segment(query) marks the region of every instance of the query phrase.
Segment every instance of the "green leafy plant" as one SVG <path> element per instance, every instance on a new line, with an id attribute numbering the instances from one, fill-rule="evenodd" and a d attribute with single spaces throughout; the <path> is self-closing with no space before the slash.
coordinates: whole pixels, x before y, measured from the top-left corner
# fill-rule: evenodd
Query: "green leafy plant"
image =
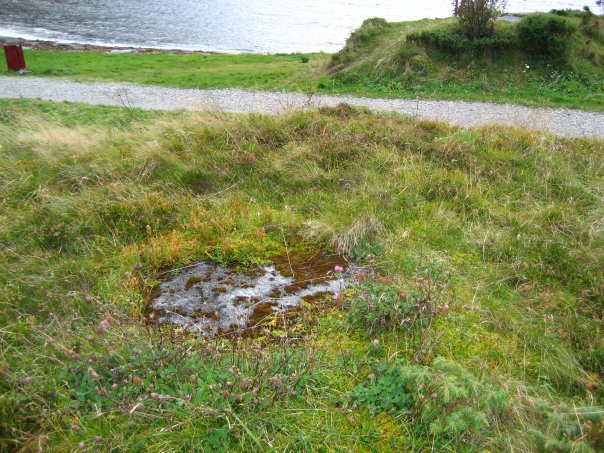
<path id="1" fill-rule="evenodd" d="M 500 10 L 504 9 L 506 3 L 505 0 L 460 0 L 457 5 L 455 13 L 459 18 L 459 22 L 465 34 L 472 39 L 482 37 L 493 35 L 495 20 Z"/>
<path id="2" fill-rule="evenodd" d="M 440 442 L 446 443 L 452 439 L 478 446 L 495 421 L 504 417 L 510 405 L 510 399 L 506 391 L 480 381 L 476 376 L 463 368 L 460 364 L 439 357 L 435 359 L 431 366 L 412 365 L 400 360 L 391 364 L 383 363 L 377 366 L 366 382 L 354 388 L 349 394 L 352 402 L 375 413 L 384 412 L 395 413 L 411 423 L 413 428 L 418 434 L 434 436 Z"/>
<path id="3" fill-rule="evenodd" d="M 546 15 L 531 15 L 521 21 L 518 25 L 518 32 L 520 41 L 524 49 L 530 53 L 542 55 L 554 56 L 558 58 L 563 58 L 566 54 L 569 47 L 569 37 L 577 29 L 570 23 L 561 17 Z"/>

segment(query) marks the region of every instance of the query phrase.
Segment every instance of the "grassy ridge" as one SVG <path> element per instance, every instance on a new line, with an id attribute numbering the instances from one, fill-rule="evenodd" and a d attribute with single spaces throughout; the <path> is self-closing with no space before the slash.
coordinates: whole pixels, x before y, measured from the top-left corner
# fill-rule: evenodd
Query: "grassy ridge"
<path id="1" fill-rule="evenodd" d="M 401 23 L 388 23 L 382 20 L 370 19 L 351 35 L 343 49 L 331 57 L 329 72 L 338 91 L 363 90 L 401 95 L 435 98 L 440 97 L 517 102 L 535 105 L 554 105 L 601 110 L 604 104 L 604 18 L 577 12 L 561 19 L 558 15 L 538 15 L 566 21 L 577 30 L 563 40 L 568 43 L 568 55 L 539 55 L 528 52 L 527 46 L 518 38 L 517 24 L 503 21 L 497 22 L 494 36 L 475 41 L 468 40 L 458 27 L 455 19 Z"/>
<path id="2" fill-rule="evenodd" d="M 568 139 L 496 127 L 465 130 L 393 115 L 376 115 L 346 107 L 274 117 L 144 113 L 140 111 L 24 101 L 0 101 L 0 366 L 0 447 L 63 451 L 78 448 L 131 451 L 199 450 L 368 451 L 509 449 L 517 451 L 595 451 L 603 449 L 601 372 L 604 364 L 602 325 L 604 258 L 603 196 L 604 142 Z M 372 262 L 383 276 L 343 295 L 342 301 L 319 300 L 290 317 L 268 319 L 259 338 L 203 340 L 173 329 L 150 329 L 144 322 L 145 295 L 157 272 L 208 257 L 244 267 L 267 261 L 286 252 L 294 254 L 334 248 L 356 259 Z M 416 300 L 429 308 L 417 315 Z"/>
<path id="3" fill-rule="evenodd" d="M 571 36 L 570 57 L 565 63 L 529 54 L 518 43 L 515 23 L 497 22 L 498 35 L 504 35 L 506 41 L 515 43 L 510 48 L 473 52 L 462 46 L 454 52 L 444 52 L 436 48 L 406 41 L 409 35 L 455 27 L 455 19 L 426 20 L 396 23 L 368 21 L 348 39 L 345 47 L 337 54 L 277 55 L 224 55 L 110 54 L 87 52 L 26 51 L 26 60 L 35 75 L 72 78 L 78 80 L 107 80 L 186 88 L 218 88 L 241 87 L 251 89 L 287 90 L 329 94 L 351 94 L 374 97 L 450 99 L 517 103 L 536 106 L 558 106 L 600 111 L 604 110 L 604 20 L 591 15 L 592 26 L 586 28 L 582 23 L 581 13 L 570 13 L 565 19 L 577 26 L 577 31 Z"/>

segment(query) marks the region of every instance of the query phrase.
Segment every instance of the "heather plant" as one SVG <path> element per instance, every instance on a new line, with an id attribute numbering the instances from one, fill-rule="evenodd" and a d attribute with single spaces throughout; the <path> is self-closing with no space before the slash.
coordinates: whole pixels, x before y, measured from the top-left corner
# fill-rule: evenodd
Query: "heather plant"
<path id="1" fill-rule="evenodd" d="M 361 326 L 371 335 L 379 331 L 406 332 L 411 333 L 419 329 L 429 329 L 436 315 L 448 313 L 451 296 L 450 275 L 444 268 L 443 263 L 431 260 L 416 267 L 410 283 L 405 285 L 396 285 L 392 279 L 387 277 L 379 278 L 369 278 L 362 282 L 350 305 L 350 319 L 352 323 Z"/>

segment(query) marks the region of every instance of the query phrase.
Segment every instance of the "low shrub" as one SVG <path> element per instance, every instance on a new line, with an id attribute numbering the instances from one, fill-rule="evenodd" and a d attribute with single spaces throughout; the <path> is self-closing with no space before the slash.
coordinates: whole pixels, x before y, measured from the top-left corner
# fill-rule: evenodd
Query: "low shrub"
<path id="1" fill-rule="evenodd" d="M 459 18 L 459 22 L 464 34 L 473 39 L 492 36 L 495 30 L 495 19 L 499 13 L 505 6 L 505 0 L 460 0 L 455 9 L 455 13 Z"/>
<path id="2" fill-rule="evenodd" d="M 469 39 L 465 36 L 459 30 L 452 27 L 448 27 L 446 28 L 441 28 L 412 33 L 408 34 L 406 40 L 410 43 L 419 43 L 423 45 L 436 48 L 447 51 L 459 51 L 468 47 Z"/>
<path id="3" fill-rule="evenodd" d="M 526 17 L 518 25 L 518 33 L 520 42 L 525 50 L 533 54 L 553 56 L 563 58 L 567 53 L 569 46 L 569 36 L 577 30 L 573 25 L 563 18 L 549 15 L 537 14 Z"/>
<path id="4" fill-rule="evenodd" d="M 501 30 L 497 30 L 491 35 L 472 39 L 465 35 L 462 30 L 457 27 L 451 26 L 431 30 L 427 30 L 420 32 L 412 33 L 407 36 L 407 42 L 415 42 L 447 52 L 473 52 L 506 50 L 516 47 L 517 43 L 517 39 L 512 32 Z"/>
<path id="5" fill-rule="evenodd" d="M 420 55 L 421 51 L 418 47 L 412 44 L 408 44 L 400 48 L 396 54 L 395 58 L 398 63 L 403 64 L 407 62 L 415 56 Z"/>
<path id="6" fill-rule="evenodd" d="M 584 13 L 578 10 L 574 9 L 553 9 L 549 12 L 552 14 L 563 17 L 579 17 L 583 16 Z"/>
<path id="7" fill-rule="evenodd" d="M 372 27 L 373 28 L 383 28 L 388 26 L 389 25 L 387 21 L 385 19 L 377 17 L 372 17 L 374 18 L 369 18 L 364 21 L 361 28 L 365 27 L 366 28 Z"/>
<path id="8" fill-rule="evenodd" d="M 416 268 L 411 284 L 404 286 L 394 285 L 390 278 L 381 278 L 377 280 L 367 280 L 360 286 L 356 297 L 350 308 L 350 319 L 352 323 L 362 327 L 370 334 L 380 331 L 401 331 L 412 332 L 416 330 L 429 327 L 432 323 L 434 316 L 449 309 L 448 303 L 444 302 L 449 294 L 449 275 L 440 263 L 430 262 Z"/>

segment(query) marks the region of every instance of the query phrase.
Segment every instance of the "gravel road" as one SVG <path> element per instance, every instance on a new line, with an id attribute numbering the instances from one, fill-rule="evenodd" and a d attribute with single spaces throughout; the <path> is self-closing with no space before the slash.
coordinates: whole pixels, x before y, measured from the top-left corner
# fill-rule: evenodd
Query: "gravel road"
<path id="1" fill-rule="evenodd" d="M 532 108 L 517 105 L 459 101 L 440 101 L 362 98 L 347 96 L 313 96 L 310 100 L 305 94 L 281 92 L 259 92 L 236 89 L 179 89 L 137 85 L 125 83 L 98 83 L 78 82 L 61 79 L 38 78 L 29 76 L 17 77 L 0 77 L 0 98 L 37 98 L 46 100 L 79 102 L 98 105 L 111 105 L 166 110 L 201 110 L 216 109 L 221 111 L 247 113 L 252 112 L 274 114 L 289 109 L 297 109 L 312 106 L 333 106 L 343 102 L 358 106 L 364 106 L 376 111 L 392 111 L 416 116 L 420 118 L 443 121 L 463 127 L 470 127 L 488 124 L 497 124 L 549 131 L 557 135 L 569 137 L 592 137 L 604 139 L 604 113 L 588 112 L 568 109 Z"/>

